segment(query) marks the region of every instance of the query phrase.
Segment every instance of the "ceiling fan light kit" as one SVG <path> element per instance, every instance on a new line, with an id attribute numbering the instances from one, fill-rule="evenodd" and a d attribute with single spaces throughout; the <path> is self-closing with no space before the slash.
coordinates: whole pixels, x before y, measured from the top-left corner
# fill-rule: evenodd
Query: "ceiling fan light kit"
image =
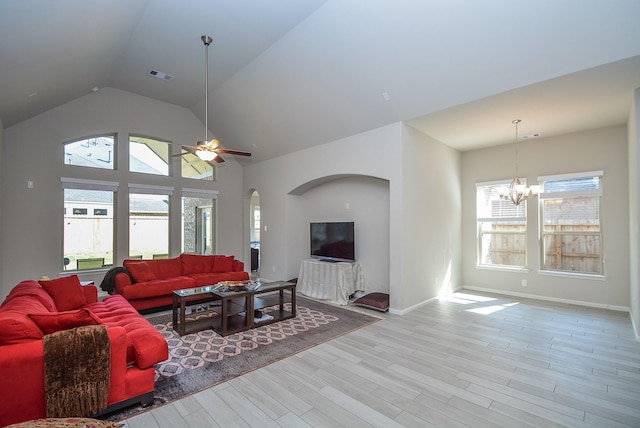
<path id="1" fill-rule="evenodd" d="M 221 163 L 225 161 L 220 157 L 219 153 L 243 156 L 251 156 L 250 152 L 223 149 L 220 147 L 221 143 L 216 139 L 208 140 L 208 66 L 209 62 L 208 57 L 208 49 L 213 40 L 209 35 L 202 35 L 201 39 L 205 47 L 205 119 L 204 140 L 196 142 L 196 147 L 182 146 L 187 153 L 183 153 L 175 156 L 183 156 L 186 154 L 194 154 L 200 159 L 213 165 L 213 162 Z"/>
<path id="2" fill-rule="evenodd" d="M 516 175 L 510 184 L 508 188 L 504 187 L 500 187 L 498 191 L 500 198 L 503 199 L 512 201 L 516 206 L 526 199 L 530 196 L 537 196 L 540 192 L 540 186 L 538 185 L 526 186 L 518 175 L 518 125 L 521 121 L 520 119 L 516 119 L 511 122 L 515 125 L 516 167 Z"/>
<path id="3" fill-rule="evenodd" d="M 214 152 L 206 150 L 200 150 L 196 152 L 196 156 L 202 160 L 206 162 L 209 162 L 213 160 L 217 157 L 217 154 Z"/>

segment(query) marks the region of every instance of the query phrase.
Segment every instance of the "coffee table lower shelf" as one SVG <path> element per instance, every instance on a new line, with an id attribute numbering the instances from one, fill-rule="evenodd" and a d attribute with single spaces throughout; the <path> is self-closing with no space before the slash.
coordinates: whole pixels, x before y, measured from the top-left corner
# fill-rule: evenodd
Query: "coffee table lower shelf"
<path id="1" fill-rule="evenodd" d="M 174 291 L 173 308 L 173 329 L 181 335 L 189 334 L 208 329 L 212 329 L 222 336 L 226 336 L 261 326 L 296 317 L 296 305 L 295 284 L 281 281 L 270 283 L 265 283 L 260 289 L 243 292 L 222 292 L 212 291 L 211 286 L 192 289 Z M 208 305 L 208 309 L 185 315 L 186 305 L 196 299 L 202 299 L 216 303 Z M 277 308 L 268 312 L 272 319 L 262 321 L 258 318 L 254 317 L 255 311 L 274 306 Z M 285 310 L 285 303 L 290 303 L 290 310 Z"/>

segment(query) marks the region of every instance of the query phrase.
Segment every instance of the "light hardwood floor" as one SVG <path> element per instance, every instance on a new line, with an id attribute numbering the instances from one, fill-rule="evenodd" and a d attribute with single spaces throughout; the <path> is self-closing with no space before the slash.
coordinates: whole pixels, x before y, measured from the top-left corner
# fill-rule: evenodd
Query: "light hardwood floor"
<path id="1" fill-rule="evenodd" d="M 625 313 L 464 291 L 445 301 L 432 302 L 404 316 L 386 315 L 381 321 L 235 379 L 124 421 L 127 428 L 150 427 L 424 427 L 545 427 L 558 426 L 581 427 L 640 427 L 640 343 L 635 341 L 629 315 Z"/>

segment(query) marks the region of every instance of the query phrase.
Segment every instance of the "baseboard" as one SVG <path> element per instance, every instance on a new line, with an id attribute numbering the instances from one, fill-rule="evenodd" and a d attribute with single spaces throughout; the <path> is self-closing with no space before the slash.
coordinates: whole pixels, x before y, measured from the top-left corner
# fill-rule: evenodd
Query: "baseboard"
<path id="1" fill-rule="evenodd" d="M 92 418 L 97 418 L 108 415 L 115 412 L 123 409 L 127 407 L 140 404 L 144 407 L 148 407 L 150 405 L 154 403 L 154 398 L 155 390 L 150 392 L 145 393 L 138 396 L 132 397 L 123 401 L 109 405 L 108 407 L 92 415 L 88 416 Z"/>
<path id="2" fill-rule="evenodd" d="M 405 309 L 400 310 L 391 308 L 389 309 L 389 313 L 396 315 L 404 315 L 412 311 L 428 304 L 436 300 L 438 300 L 438 297 L 436 296 L 409 307 Z"/>
<path id="3" fill-rule="evenodd" d="M 576 300 L 570 299 L 565 299 L 522 293 L 480 287 L 464 285 L 461 289 L 468 290 L 478 291 L 523 298 L 569 304 L 588 307 L 611 310 L 630 313 L 630 308 L 621 306 L 601 304 Z"/>

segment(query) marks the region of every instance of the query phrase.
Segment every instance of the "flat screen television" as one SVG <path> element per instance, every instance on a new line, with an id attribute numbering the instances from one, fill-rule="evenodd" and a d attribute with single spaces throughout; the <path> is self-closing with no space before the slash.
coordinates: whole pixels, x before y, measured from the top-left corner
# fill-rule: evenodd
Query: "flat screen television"
<path id="1" fill-rule="evenodd" d="M 354 262 L 355 257 L 354 222 L 312 222 L 310 225 L 310 252 L 312 258 L 336 262 L 341 261 Z"/>

